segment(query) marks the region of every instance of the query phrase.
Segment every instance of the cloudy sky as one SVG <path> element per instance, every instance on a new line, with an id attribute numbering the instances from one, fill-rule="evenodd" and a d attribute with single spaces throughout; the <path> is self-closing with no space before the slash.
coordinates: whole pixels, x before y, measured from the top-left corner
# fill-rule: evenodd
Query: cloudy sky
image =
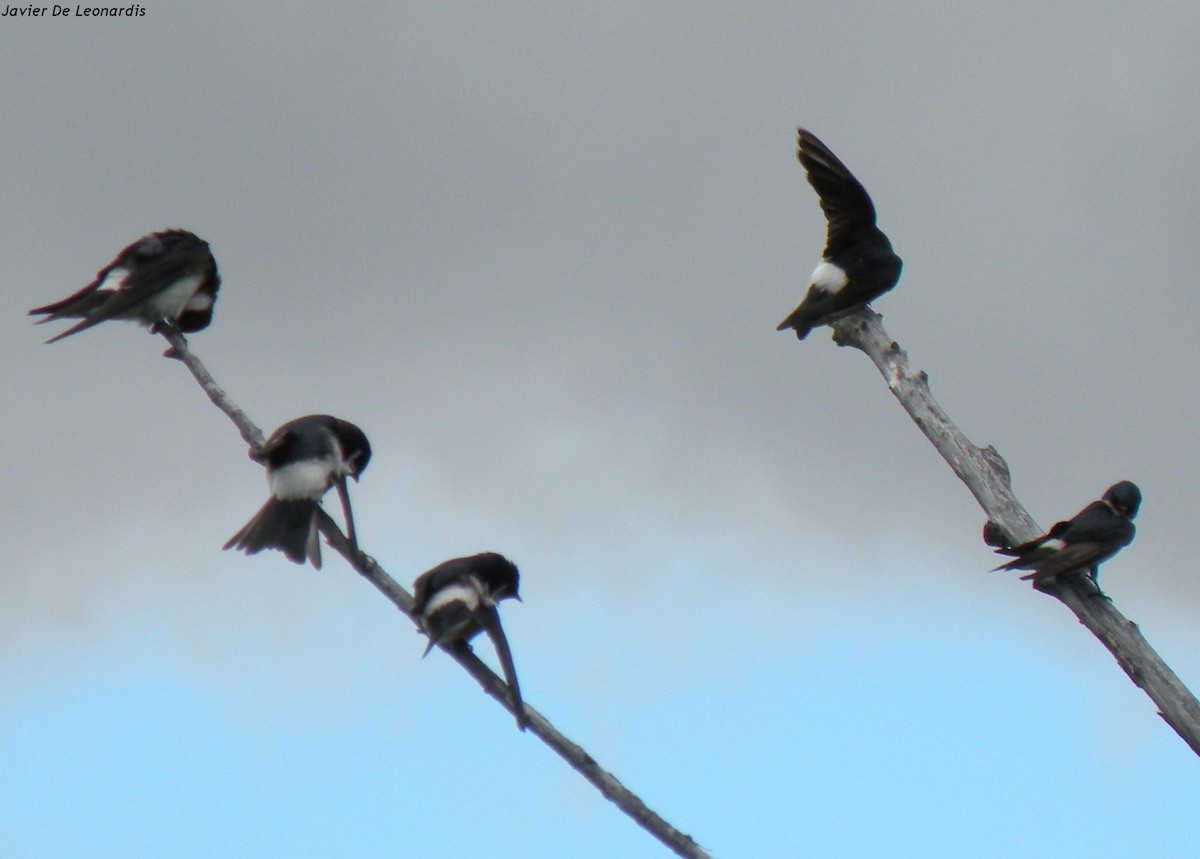
<path id="1" fill-rule="evenodd" d="M 1119 478 L 1136 480 L 1145 494 L 1137 542 L 1103 569 L 1102 584 L 1187 683 L 1200 684 L 1200 584 L 1195 561 L 1197 379 L 1195 249 L 1199 221 L 1200 7 L 1184 0 L 1082 13 L 1080 5 L 911 3 L 883 10 L 859 3 L 183 4 L 148 0 L 138 19 L 0 17 L 0 223 L 5 265 L 1 387 L 8 427 L 0 634 L 0 855 L 422 855 L 516 857 L 657 857 L 667 853 L 494 705 L 443 653 L 427 657 L 410 623 L 334 556 L 319 573 L 270 553 L 249 558 L 219 549 L 265 499 L 265 481 L 232 427 L 155 338 L 116 322 L 48 347 L 24 311 L 78 289 L 124 245 L 151 230 L 184 226 L 210 241 L 224 279 L 214 323 L 191 343 L 232 396 L 264 430 L 316 410 L 351 419 L 368 433 L 376 455 L 353 495 L 363 545 L 402 583 L 446 558 L 497 549 L 521 565 L 524 603 L 504 605 L 504 619 L 527 698 L 658 811 L 719 857 L 1185 855 L 1200 836 L 1198 761 L 1066 609 L 999 572 L 978 534 L 984 516 L 895 403 L 868 360 L 816 332 L 802 343 L 772 329 L 796 304 L 824 243 L 824 221 L 792 151 L 797 124 L 815 130 L 866 184 L 906 269 L 898 287 L 875 305 L 961 429 L 1007 456 L 1018 494 L 1043 525 L 1073 514 Z"/>

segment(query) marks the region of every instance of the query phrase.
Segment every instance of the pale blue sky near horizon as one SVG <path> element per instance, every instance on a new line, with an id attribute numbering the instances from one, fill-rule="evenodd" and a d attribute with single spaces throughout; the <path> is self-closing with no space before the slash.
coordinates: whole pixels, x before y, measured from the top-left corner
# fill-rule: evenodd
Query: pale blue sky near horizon
<path id="1" fill-rule="evenodd" d="M 264 6 L 152 3 L 134 20 L 0 18 L 0 219 L 6 263 L 0 396 L 11 408 L 0 647 L 0 856 L 331 856 L 652 857 L 669 855 L 437 654 L 387 602 L 329 551 L 323 571 L 219 549 L 264 500 L 266 483 L 231 426 L 157 340 L 126 324 L 105 325 L 49 347 L 24 311 L 78 289 L 123 246 L 150 230 L 184 226 L 209 240 L 224 278 L 213 325 L 190 340 L 219 382 L 263 429 L 318 410 L 353 420 L 368 433 L 376 456 L 352 492 L 363 545 L 402 583 L 448 557 L 496 549 L 520 564 L 524 602 L 502 607 L 523 691 L 542 713 L 712 856 L 1189 856 L 1197 839 L 1198 762 L 1105 652 L 1064 608 L 999 572 L 978 534 L 984 516 L 893 400 L 871 364 L 818 330 L 802 343 L 772 329 L 796 304 L 824 243 L 824 220 L 792 152 L 797 124 L 814 130 L 867 186 L 906 271 L 875 307 L 962 430 L 1007 457 L 1018 494 L 1043 525 L 1073 514 L 1119 478 L 1138 481 L 1145 495 L 1136 542 L 1102 569 L 1102 585 L 1188 684 L 1200 683 L 1200 589 L 1191 544 L 1198 373 L 1193 248 L 1200 210 L 1197 164 L 1200 6 L 1182 2 L 1089 12 L 1018 3 L 990 9 L 924 1 L 900 7 L 812 4 Z"/>

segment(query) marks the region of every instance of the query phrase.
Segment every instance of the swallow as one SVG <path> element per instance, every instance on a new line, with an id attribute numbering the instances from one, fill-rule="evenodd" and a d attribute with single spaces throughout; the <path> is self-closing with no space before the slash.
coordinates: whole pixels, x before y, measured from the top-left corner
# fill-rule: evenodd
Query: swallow
<path id="1" fill-rule="evenodd" d="M 413 611 L 429 640 L 423 656 L 428 654 L 435 646 L 468 642 L 482 631 L 486 632 L 496 649 L 512 699 L 511 703 L 520 729 L 525 730 L 529 723 L 522 700 L 510 649 L 500 623 L 497 602 L 510 597 L 519 600 L 519 571 L 513 563 L 500 554 L 489 552 L 446 561 L 420 575 L 415 581 Z"/>
<path id="2" fill-rule="evenodd" d="M 1016 556 L 1013 560 L 993 569 L 1032 570 L 1021 579 L 1038 581 L 1077 571 L 1084 571 L 1098 587 L 1098 566 L 1134 540 L 1136 529 L 1132 522 L 1138 511 L 1142 498 L 1139 488 L 1131 481 L 1121 481 L 1108 489 L 1100 500 L 1090 504 L 1070 520 L 1056 523 L 1047 534 L 1019 546 L 996 549 L 997 554 Z"/>
<path id="3" fill-rule="evenodd" d="M 234 548 L 253 554 L 268 548 L 281 550 L 289 560 L 302 565 L 307 560 L 317 569 L 321 568 L 319 537 L 319 518 L 324 515 L 318 504 L 331 486 L 336 486 L 342 505 L 350 548 L 358 556 L 357 541 L 348 494 L 346 477 L 353 477 L 357 481 L 370 460 L 371 448 L 365 435 L 355 424 L 327 415 L 310 415 L 290 421 L 276 429 L 253 458 L 264 463 L 271 496 L 254 517 L 224 545 L 224 549 Z"/>
<path id="4" fill-rule="evenodd" d="M 894 253 L 886 235 L 877 228 L 875 208 L 866 190 L 838 158 L 810 131 L 798 129 L 798 157 L 817 196 L 828 223 L 826 245 L 821 261 L 812 273 L 806 294 L 800 305 L 778 326 L 777 330 L 793 329 L 802 341 L 814 327 L 826 324 L 873 300 L 894 287 L 900 276 L 903 261 Z"/>
<path id="5" fill-rule="evenodd" d="M 58 319 L 78 318 L 82 321 L 46 342 L 52 343 L 110 319 L 130 319 L 149 326 L 154 333 L 163 325 L 176 326 L 186 334 L 206 328 L 211 321 L 220 281 L 215 260 L 206 242 L 189 231 L 167 230 L 144 236 L 121 251 L 113 261 L 100 270 L 92 282 L 67 298 L 29 311 L 29 315 L 42 315 L 39 324 Z"/>

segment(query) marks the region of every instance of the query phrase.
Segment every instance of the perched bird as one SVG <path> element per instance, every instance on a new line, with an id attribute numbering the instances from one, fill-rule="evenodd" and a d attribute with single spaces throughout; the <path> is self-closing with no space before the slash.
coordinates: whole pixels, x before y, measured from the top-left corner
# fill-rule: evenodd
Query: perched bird
<path id="1" fill-rule="evenodd" d="M 995 568 L 999 570 L 1017 569 L 1034 571 L 1021 578 L 1041 580 L 1075 571 L 1084 571 L 1093 582 L 1097 582 L 1098 566 L 1134 540 L 1136 529 L 1132 522 L 1138 511 L 1142 498 L 1139 488 L 1131 481 L 1121 481 L 1108 489 L 1100 500 L 1090 504 L 1069 521 L 1055 523 L 1048 533 L 1034 540 L 1015 547 L 996 549 L 997 554 L 1015 556 L 1014 560 Z"/>
<path id="2" fill-rule="evenodd" d="M 43 315 L 38 324 L 58 319 L 78 318 L 82 321 L 46 342 L 51 343 L 110 319 L 131 319 L 150 326 L 153 333 L 162 325 L 175 325 L 184 333 L 199 331 L 210 323 L 220 281 L 215 260 L 206 242 L 189 231 L 167 230 L 145 236 L 125 248 L 84 288 L 60 301 L 30 310 L 28 315 Z"/>
<path id="3" fill-rule="evenodd" d="M 828 223 L 826 245 L 821 261 L 812 273 L 808 290 L 801 304 L 778 326 L 777 330 L 793 329 L 802 341 L 814 327 L 826 324 L 873 300 L 894 287 L 901 273 L 902 261 L 893 251 L 887 236 L 877 228 L 875 209 L 867 192 L 840 160 L 810 131 L 798 129 L 798 157 L 818 197 Z"/>
<path id="4" fill-rule="evenodd" d="M 292 562 L 302 564 L 307 560 L 320 570 L 319 517 L 325 515 L 318 503 L 331 486 L 336 486 L 342 503 L 350 547 L 357 554 L 357 542 L 347 488 L 346 476 L 358 479 L 371 457 L 370 445 L 364 433 L 355 424 L 327 415 L 310 415 L 293 420 L 276 429 L 254 457 L 265 464 L 271 497 L 251 520 L 224 545 L 224 549 L 236 548 L 252 555 L 266 548 L 280 549 Z"/>
<path id="5" fill-rule="evenodd" d="M 486 631 L 496 650 L 512 697 L 512 706 L 520 729 L 524 731 L 528 723 L 510 650 L 502 628 L 496 604 L 506 598 L 521 599 L 518 593 L 519 571 L 513 563 L 498 553 L 488 552 L 472 556 L 448 560 L 420 575 L 415 582 L 413 610 L 429 639 L 424 656 L 437 645 L 468 642 L 481 631 Z"/>

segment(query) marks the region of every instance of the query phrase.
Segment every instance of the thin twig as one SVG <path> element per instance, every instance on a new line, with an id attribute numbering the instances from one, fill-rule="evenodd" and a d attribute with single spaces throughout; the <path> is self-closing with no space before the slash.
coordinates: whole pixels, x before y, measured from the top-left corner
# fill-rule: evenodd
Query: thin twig
<path id="1" fill-rule="evenodd" d="M 926 372 L 911 370 L 906 354 L 884 329 L 879 315 L 866 307 L 833 323 L 835 342 L 863 351 L 878 368 L 895 397 L 983 508 L 990 521 L 1004 531 L 1014 545 L 1035 538 L 1043 533 L 1012 492 L 1008 466 L 993 447 L 978 448 L 951 421 L 931 395 Z M 1153 700 L 1160 715 L 1196 753 L 1200 756 L 1200 703 L 1143 637 L 1136 624 L 1125 618 L 1107 598 L 1103 598 L 1085 575 L 1060 577 L 1036 584 L 1036 588 L 1058 599 L 1104 644 L 1133 682 Z"/>
<path id="2" fill-rule="evenodd" d="M 683 859 L 712 859 L 690 836 L 669 824 L 609 772 L 600 767 L 586 751 L 561 733 L 526 701 L 525 708 L 529 721 L 528 730 L 540 739 L 640 826 Z M 420 628 L 412 611 L 413 597 L 370 556 L 356 551 L 333 519 L 322 510 L 319 525 L 330 546 L 342 555 L 361 576 L 373 585 Z M 162 334 L 173 347 L 165 354 L 184 363 L 213 403 L 231 419 L 254 452 L 261 448 L 264 436 L 262 432 L 215 382 L 199 358 L 192 353 L 182 335 L 175 331 L 162 330 Z M 486 693 L 511 712 L 512 707 L 506 684 L 463 643 L 441 647 L 477 681 Z"/>
<path id="3" fill-rule="evenodd" d="M 256 453 L 262 448 L 265 438 L 262 432 L 237 405 L 232 402 L 224 391 L 215 381 L 207 369 L 188 347 L 186 339 L 177 329 L 163 327 L 158 331 L 172 347 L 165 352 L 163 356 L 179 360 L 185 364 L 210 400 L 223 412 L 228 416 L 251 449 L 252 453 Z"/>

